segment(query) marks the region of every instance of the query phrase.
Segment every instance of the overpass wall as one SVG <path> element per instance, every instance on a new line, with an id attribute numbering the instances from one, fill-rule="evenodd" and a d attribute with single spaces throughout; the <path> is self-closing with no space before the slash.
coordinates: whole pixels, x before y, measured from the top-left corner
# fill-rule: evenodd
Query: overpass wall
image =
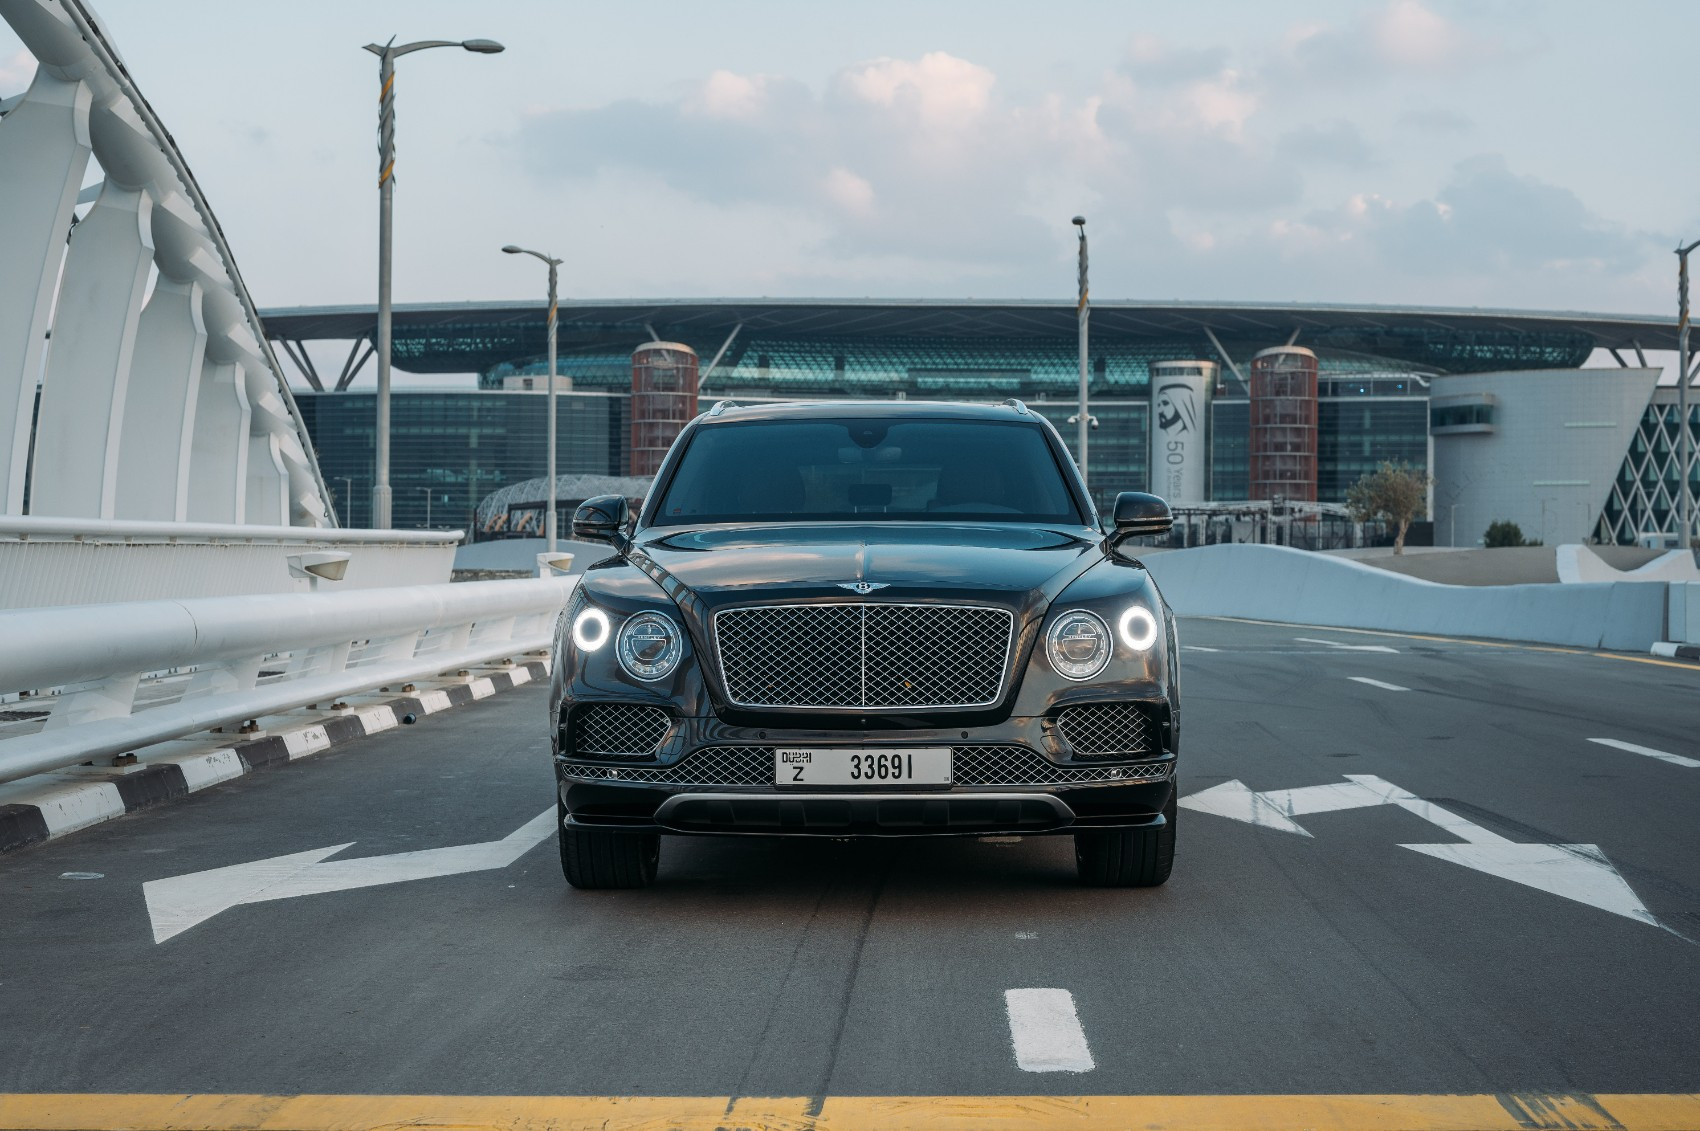
<path id="1" fill-rule="evenodd" d="M 1585 647 L 1645 651 L 1665 636 L 1668 585 L 1639 582 L 1611 582 L 1493 586 L 1451 586 L 1408 577 L 1340 558 L 1274 546 L 1231 544 L 1154 553 L 1142 559 L 1177 614 L 1240 617 L 1303 624 L 1515 640 Z"/>

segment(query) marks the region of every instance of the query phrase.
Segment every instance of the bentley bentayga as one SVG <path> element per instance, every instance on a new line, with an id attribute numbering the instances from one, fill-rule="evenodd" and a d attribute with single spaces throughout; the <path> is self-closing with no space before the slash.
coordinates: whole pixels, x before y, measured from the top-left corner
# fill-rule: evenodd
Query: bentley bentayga
<path id="1" fill-rule="evenodd" d="M 1169 530 L 1169 508 L 1156 496 L 1124 492 L 1102 523 L 1061 439 L 1045 419 L 1015 401 L 998 406 L 868 402 L 716 407 L 682 429 L 641 506 L 611 495 L 582 503 L 571 524 L 575 539 L 610 544 L 613 555 L 586 568 L 559 621 L 550 709 L 564 874 L 578 888 L 643 887 L 655 878 L 662 834 L 794 836 L 1073 835 L 1080 879 L 1106 887 L 1162 884 L 1172 868 L 1180 717 L 1174 619 L 1126 540 Z"/>

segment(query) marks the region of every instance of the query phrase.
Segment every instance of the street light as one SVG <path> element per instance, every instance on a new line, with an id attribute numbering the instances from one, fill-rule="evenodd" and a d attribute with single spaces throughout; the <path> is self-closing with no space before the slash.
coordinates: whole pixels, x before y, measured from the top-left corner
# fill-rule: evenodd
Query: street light
<path id="1" fill-rule="evenodd" d="M 373 528 L 384 529 L 391 526 L 390 445 L 390 405 L 392 226 L 395 152 L 394 139 L 395 116 L 394 61 L 403 55 L 430 48 L 459 47 L 473 53 L 496 54 L 505 48 L 494 40 L 472 39 L 461 41 L 419 41 L 395 47 L 392 39 L 388 44 L 368 44 L 364 48 L 380 57 L 379 176 L 380 204 L 378 320 L 377 331 L 377 373 L 378 389 L 375 410 L 376 471 L 373 492 Z"/>
<path id="2" fill-rule="evenodd" d="M 428 530 L 432 528 L 431 517 L 431 509 L 433 489 L 428 487 L 421 487 L 415 489 L 426 494 L 427 510 L 425 528 Z"/>
<path id="3" fill-rule="evenodd" d="M 352 522 L 352 477 L 334 477 L 345 483 L 345 510 L 344 521 L 350 523 Z"/>
<path id="4" fill-rule="evenodd" d="M 1679 260 L 1679 365 L 1678 398 L 1679 436 L 1678 453 L 1679 549 L 1687 550 L 1691 547 L 1692 509 L 1689 482 L 1693 451 L 1688 409 L 1689 365 L 1690 352 L 1689 343 L 1688 256 L 1700 244 L 1699 239 L 1675 250 Z"/>
<path id="5" fill-rule="evenodd" d="M 530 255 L 546 263 L 548 267 L 547 347 L 548 354 L 547 429 L 547 470 L 546 551 L 553 555 L 557 548 L 556 484 L 556 442 L 557 294 L 558 265 L 563 261 L 540 252 L 506 244 L 502 249 L 503 253 Z"/>
<path id="6" fill-rule="evenodd" d="M 1077 423 L 1077 438 L 1078 460 L 1082 480 L 1088 482 L 1088 434 L 1093 422 L 1089 412 L 1088 361 L 1089 288 L 1088 283 L 1088 248 L 1085 228 L 1086 218 L 1077 214 L 1071 221 L 1078 229 L 1078 299 L 1077 303 L 1079 388 L 1078 397 L 1079 402 L 1077 415 L 1069 421 Z"/>

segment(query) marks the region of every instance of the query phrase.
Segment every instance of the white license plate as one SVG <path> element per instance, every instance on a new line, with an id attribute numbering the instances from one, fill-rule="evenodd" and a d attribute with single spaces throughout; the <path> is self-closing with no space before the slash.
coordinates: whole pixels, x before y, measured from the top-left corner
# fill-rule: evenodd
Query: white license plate
<path id="1" fill-rule="evenodd" d="M 951 748 L 778 748 L 774 751 L 776 784 L 783 786 L 876 786 L 949 785 L 951 781 Z"/>

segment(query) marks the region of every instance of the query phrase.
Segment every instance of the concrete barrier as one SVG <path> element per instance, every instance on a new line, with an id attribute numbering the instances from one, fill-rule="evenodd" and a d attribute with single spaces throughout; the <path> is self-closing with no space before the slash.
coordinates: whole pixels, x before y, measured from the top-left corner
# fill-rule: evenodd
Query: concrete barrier
<path id="1" fill-rule="evenodd" d="M 1231 544 L 1156 553 L 1142 559 L 1176 613 L 1183 615 L 1230 616 L 1304 624 L 1464 636 L 1641 651 L 1664 638 L 1668 586 L 1640 582 L 1455 586 L 1423 581 L 1337 557 L 1275 546 Z"/>

